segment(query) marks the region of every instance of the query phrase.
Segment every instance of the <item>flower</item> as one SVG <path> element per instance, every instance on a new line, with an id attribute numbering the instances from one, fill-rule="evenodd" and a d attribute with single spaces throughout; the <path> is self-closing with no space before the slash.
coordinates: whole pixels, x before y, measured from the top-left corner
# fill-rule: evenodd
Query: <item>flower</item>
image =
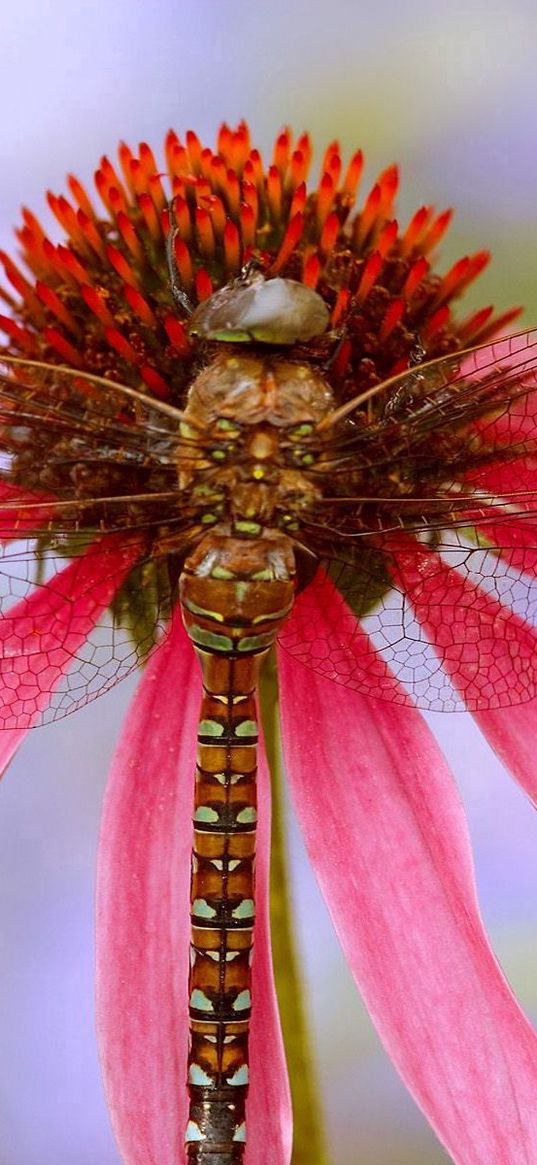
<path id="1" fill-rule="evenodd" d="M 38 714 L 61 714 L 116 680 L 151 648 L 159 624 L 170 626 L 164 643 L 150 659 L 121 738 L 107 793 L 100 844 L 98 1018 L 107 1090 L 118 1143 L 126 1163 L 180 1162 L 188 1107 L 186 1090 L 191 788 L 199 705 L 197 669 L 176 605 L 177 548 L 226 516 L 225 477 L 207 477 L 198 496 L 184 466 L 186 501 L 178 496 L 174 416 L 185 418 L 186 390 L 220 348 L 210 340 L 199 349 L 188 329 L 187 307 L 232 282 L 252 262 L 265 275 L 299 281 L 318 292 L 330 312 L 331 329 L 292 349 L 292 359 L 321 368 L 335 403 L 320 451 L 298 441 L 293 449 L 295 480 L 309 483 L 307 455 L 324 475 L 322 497 L 313 490 L 280 519 L 327 567 L 312 578 L 303 559 L 294 611 L 282 630 L 280 657 L 283 742 L 290 781 L 311 858 L 353 972 L 392 1059 L 454 1160 L 469 1165 L 527 1165 L 537 1154 L 533 1097 L 537 1074 L 536 1042 L 493 957 L 480 920 L 462 811 L 450 774 L 421 716 L 409 702 L 406 680 L 433 690 L 433 701 L 462 699 L 524 788 L 536 793 L 530 743 L 534 704 L 500 710 L 502 701 L 532 697 L 536 633 L 518 612 L 535 574 L 532 513 L 534 395 L 531 333 L 459 359 L 456 352 L 500 334 L 517 312 L 496 316 L 490 307 L 460 321 L 451 305 L 486 265 L 486 252 L 462 259 L 442 278 L 431 271 L 429 258 L 449 224 L 450 213 L 421 208 L 401 233 L 392 215 L 397 185 L 396 168 L 387 168 L 352 218 L 363 157 L 356 153 L 344 172 L 336 143 L 325 152 L 318 188 L 307 194 L 310 141 L 280 134 L 266 171 L 244 125 L 221 129 L 216 152 L 204 149 L 194 133 L 165 139 L 172 208 L 150 147 L 119 147 L 120 172 L 102 158 L 95 182 L 107 215 L 102 219 L 77 179 L 69 178 L 72 201 L 49 194 L 49 203 L 68 239 L 55 245 L 28 210 L 19 237 L 31 278 L 3 255 L 10 315 L 0 319 L 9 340 L 5 356 L 22 356 L 27 363 L 6 365 L 0 399 L 4 443 L 0 519 L 8 600 L 0 626 L 4 766 Z M 269 790 L 266 763 L 261 756 L 249 1133 L 245 1162 L 284 1165 L 290 1154 L 290 1105 L 271 968 L 268 923 Z M 115 672 L 105 643 L 92 647 L 93 631 L 109 608 L 125 637 Z M 59 567 L 45 578 L 15 570 L 10 543 L 23 537 L 32 557 Z M 389 604 L 396 591 L 404 596 L 405 631 L 415 650 L 400 661 L 401 632 L 389 633 L 402 612 Z M 487 585 L 479 588 L 475 563 L 495 564 Z M 166 260 L 168 238 L 178 307 L 174 308 Z"/>

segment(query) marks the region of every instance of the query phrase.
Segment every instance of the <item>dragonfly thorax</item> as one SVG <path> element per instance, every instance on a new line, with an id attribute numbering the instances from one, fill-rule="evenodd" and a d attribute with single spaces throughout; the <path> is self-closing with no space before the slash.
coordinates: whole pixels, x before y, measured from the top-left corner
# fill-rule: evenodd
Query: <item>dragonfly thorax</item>
<path id="1" fill-rule="evenodd" d="M 187 413 L 195 424 L 212 425 L 218 418 L 228 418 L 245 425 L 266 422 L 278 427 L 306 422 L 317 423 L 333 408 L 333 394 L 326 381 L 308 363 L 291 361 L 277 356 L 268 357 L 255 354 L 244 354 L 236 349 L 229 353 L 221 354 L 199 374 L 192 384 L 188 394 Z"/>
<path id="2" fill-rule="evenodd" d="M 325 380 L 306 363 L 289 361 L 278 356 L 238 355 L 234 352 L 220 356 L 199 374 L 191 386 L 181 432 L 184 438 L 178 464 L 180 486 L 195 504 L 198 498 L 201 523 L 228 522 L 240 537 L 258 537 L 261 528 L 293 528 L 298 513 L 312 505 L 319 494 L 318 488 L 308 475 L 314 468 L 320 453 L 320 444 L 316 434 L 317 425 L 333 408 L 332 392 Z"/>

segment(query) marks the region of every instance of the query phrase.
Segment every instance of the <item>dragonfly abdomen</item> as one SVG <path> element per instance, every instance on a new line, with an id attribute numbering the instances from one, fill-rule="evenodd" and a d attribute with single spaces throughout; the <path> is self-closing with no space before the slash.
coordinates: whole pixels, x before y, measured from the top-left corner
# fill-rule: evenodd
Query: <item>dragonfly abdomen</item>
<path id="1" fill-rule="evenodd" d="M 188 1165 L 235 1165 L 242 1162 L 246 1140 L 245 1106 L 248 1087 L 248 1037 L 251 1008 L 251 966 L 255 912 L 255 867 L 257 740 L 256 690 L 260 668 L 293 602 L 293 561 L 284 536 L 248 540 L 214 534 L 208 536 L 187 562 L 181 578 L 181 600 L 184 620 L 202 668 L 203 692 L 198 733 L 191 896 L 191 960 L 189 984 L 190 1046 L 188 1063 L 189 1115 L 186 1137 Z"/>

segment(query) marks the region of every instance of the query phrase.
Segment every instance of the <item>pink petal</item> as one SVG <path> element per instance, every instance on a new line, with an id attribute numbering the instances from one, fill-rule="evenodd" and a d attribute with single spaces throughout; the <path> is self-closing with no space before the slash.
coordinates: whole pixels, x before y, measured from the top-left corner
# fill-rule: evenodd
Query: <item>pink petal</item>
<path id="1" fill-rule="evenodd" d="M 509 493 L 511 489 L 516 493 L 525 488 L 525 482 L 519 478 L 522 473 L 534 493 L 537 480 L 537 466 L 531 452 L 535 448 L 537 409 L 537 353 L 536 330 L 529 331 L 502 338 L 469 354 L 462 362 L 461 373 L 465 380 L 465 390 L 473 384 L 483 385 L 491 375 L 495 384 L 495 396 L 499 406 L 483 419 L 475 421 L 470 428 L 483 436 L 485 442 L 493 444 L 498 451 L 527 442 L 527 451 L 515 460 L 504 464 L 498 458 L 498 463 L 469 472 L 465 479 L 478 487 L 495 489 L 499 493 Z M 507 407 L 501 407 L 501 385 L 514 393 Z"/>
<path id="2" fill-rule="evenodd" d="M 526 703 L 484 712 L 472 712 L 473 717 L 492 748 L 532 800 L 537 804 L 537 769 L 535 753 L 535 743 L 537 739 L 537 699 Z"/>
<path id="3" fill-rule="evenodd" d="M 0 733 L 0 773 L 4 770 L 28 730 L 47 707 L 53 694 L 76 654 L 112 600 L 125 575 L 140 555 L 139 545 L 121 546 L 113 538 L 92 544 L 81 557 L 74 560 L 43 587 L 36 588 L 32 593 L 10 608 L 0 620 L 0 724 L 8 729 Z"/>
<path id="4" fill-rule="evenodd" d="M 345 602 L 340 592 L 323 570 L 319 569 L 310 584 L 297 596 L 293 610 L 279 635 L 279 644 L 293 656 L 327 678 L 357 690 L 366 688 L 375 696 L 383 696 L 401 703 L 412 703 L 407 693 L 394 677 L 385 661 L 367 637 L 362 634 L 356 616 Z"/>
<path id="5" fill-rule="evenodd" d="M 348 961 L 389 1054 L 455 1162 L 464 1165 L 533 1165 L 537 1159 L 537 1040 L 500 971 L 483 930 L 476 899 L 468 836 L 458 793 L 434 739 L 417 711 L 370 699 L 319 678 L 281 653 L 281 701 L 285 752 L 296 809 L 304 830 L 307 847 Z"/>
<path id="6" fill-rule="evenodd" d="M 469 708 L 485 709 L 507 703 L 531 699 L 535 693 L 534 661 L 537 657 L 537 632 L 505 606 L 489 596 L 459 571 L 445 564 L 438 554 L 421 548 L 413 539 L 402 536 L 392 541 L 394 559 L 391 571 L 395 581 L 411 603 L 416 616 L 428 639 L 436 648 L 443 667 Z"/>
<path id="7" fill-rule="evenodd" d="M 0 778 L 3 777 L 10 763 L 24 739 L 27 733 L 28 729 L 17 729 L 0 732 Z"/>
<path id="8" fill-rule="evenodd" d="M 440 558 L 430 552 L 417 553 L 415 545 L 409 552 L 396 551 L 397 580 L 412 602 L 418 619 L 432 643 L 447 650 L 440 652 L 444 668 L 463 697 L 470 705 L 471 712 L 489 743 L 532 799 L 537 801 L 537 772 L 533 744 L 537 731 L 537 701 L 530 699 L 507 708 L 480 709 L 479 704 L 486 706 L 488 693 L 493 699 L 502 692 L 504 701 L 510 693 L 520 700 L 534 692 L 534 663 L 537 651 L 537 634 L 532 628 L 444 564 Z"/>
<path id="9" fill-rule="evenodd" d="M 475 525 L 480 535 L 499 551 L 501 557 L 508 566 L 536 577 L 537 573 L 537 530 L 534 517 L 521 515 L 520 520 L 498 515 L 498 510 L 491 507 L 482 506 L 481 513 L 487 519 L 486 523 L 476 521 Z M 537 491 L 537 478 L 534 487 Z"/>
<path id="10" fill-rule="evenodd" d="M 187 1099 L 183 1083 L 187 1050 L 187 998 L 192 791 L 200 697 L 199 666 L 178 620 L 166 642 L 150 661 L 129 712 L 111 770 L 102 816 L 97 879 L 97 1024 L 106 1089 L 114 1131 L 125 1163 L 182 1162 Z"/>
<path id="11" fill-rule="evenodd" d="M 39 493 L 25 489 L 19 485 L 12 484 L 0 478 L 0 501 L 4 501 L 8 502 L 20 500 L 22 502 L 26 501 L 30 502 L 42 499 L 44 495 L 40 491 Z"/>
<path id="12" fill-rule="evenodd" d="M 475 525 L 483 538 L 498 548 L 506 562 L 516 569 L 537 574 L 537 512 L 536 508 L 537 482 L 537 460 L 528 456 L 514 461 L 491 466 L 466 475 L 466 480 L 471 487 L 502 499 L 511 508 L 511 512 L 503 511 L 497 504 L 489 505 L 479 502 L 468 511 L 467 520 Z"/>
<path id="13" fill-rule="evenodd" d="M 50 507 L 50 503 L 56 500 L 52 495 L 48 495 L 42 492 L 34 492 L 0 481 L 0 503 L 7 503 L 0 506 L 0 542 L 5 543 L 13 539 L 20 538 L 24 532 L 38 529 L 47 523 L 53 515 L 53 511 Z"/>
<path id="14" fill-rule="evenodd" d="M 149 663 L 128 716 L 111 771 L 104 808 L 100 842 L 97 899 L 97 1020 L 104 1076 L 114 1130 L 125 1165 L 184 1165 L 183 1137 L 187 1119 L 186 1065 L 188 1037 L 187 992 L 189 934 L 189 894 L 193 782 L 200 697 L 198 665 L 178 617 L 168 639 Z M 247 1115 L 248 1133 L 246 1165 L 257 1165 L 261 1145 L 264 1165 L 287 1165 L 290 1157 L 290 1119 L 288 1091 L 271 966 L 268 927 L 268 859 L 270 828 L 270 794 L 266 765 L 262 759 L 260 769 L 257 877 L 258 914 L 253 971 L 254 1017 L 251 1042 L 251 1084 Z"/>
<path id="15" fill-rule="evenodd" d="M 505 494 L 508 500 L 523 510 L 528 509 L 535 515 L 535 490 L 537 479 L 537 462 L 535 456 L 528 455 L 511 461 L 501 462 L 470 471 L 465 474 L 465 481 L 474 488 L 495 494 Z"/>
<path id="16" fill-rule="evenodd" d="M 497 339 L 488 345 L 474 350 L 465 357 L 461 365 L 461 372 L 466 388 L 474 383 L 478 386 L 484 383 L 490 375 L 496 380 L 496 400 L 499 395 L 497 391 L 500 383 L 499 372 L 507 376 L 505 382 L 515 393 L 507 409 L 497 409 L 496 414 L 475 422 L 476 428 L 493 437 L 500 444 L 510 444 L 527 433 L 535 434 L 534 420 L 537 415 L 537 349 L 536 330 L 532 330 Z"/>

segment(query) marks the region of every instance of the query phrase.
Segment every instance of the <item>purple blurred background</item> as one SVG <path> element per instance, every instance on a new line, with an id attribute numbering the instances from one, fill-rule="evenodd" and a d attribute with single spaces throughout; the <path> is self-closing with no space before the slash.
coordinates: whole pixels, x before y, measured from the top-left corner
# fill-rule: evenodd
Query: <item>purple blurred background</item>
<path id="1" fill-rule="evenodd" d="M 470 5 L 380 0 L 366 9 L 351 0 L 335 0 L 326 8 L 301 0 L 254 5 L 238 0 L 109 0 L 106 6 L 78 0 L 19 0 L 3 12 L 0 79 L 2 94 L 0 237 L 8 250 L 21 201 L 42 214 L 44 189 L 61 190 L 68 169 L 89 183 L 100 154 L 113 151 L 118 140 L 148 140 L 157 150 L 170 124 L 181 133 L 190 126 L 211 143 L 219 121 L 247 117 L 264 152 L 283 123 L 311 130 L 319 157 L 328 141 L 338 136 L 347 155 L 359 144 L 366 150 L 369 178 L 394 159 L 403 163 L 402 219 L 423 202 L 458 206 L 458 215 L 442 254 L 443 268 L 467 249 L 493 248 L 496 262 L 480 281 L 474 303 L 528 304 L 527 323 L 537 321 L 537 154 L 535 137 L 537 11 L 530 0 L 492 9 L 489 0 L 476 0 Z M 0 789 L 0 1165 L 119 1165 L 102 1098 L 93 1031 L 93 921 L 94 864 L 100 804 L 107 768 L 134 682 L 128 679 L 114 693 L 60 724 L 31 734 Z M 294 885 L 317 1059 L 331 1146 L 330 1165 L 440 1165 L 448 1160 L 399 1080 L 379 1044 L 346 969 L 293 826 Z M 532 812 L 466 715 L 428 717 L 460 781 L 470 820 L 483 913 L 499 959 L 527 1011 L 536 1014 L 537 852 Z"/>

